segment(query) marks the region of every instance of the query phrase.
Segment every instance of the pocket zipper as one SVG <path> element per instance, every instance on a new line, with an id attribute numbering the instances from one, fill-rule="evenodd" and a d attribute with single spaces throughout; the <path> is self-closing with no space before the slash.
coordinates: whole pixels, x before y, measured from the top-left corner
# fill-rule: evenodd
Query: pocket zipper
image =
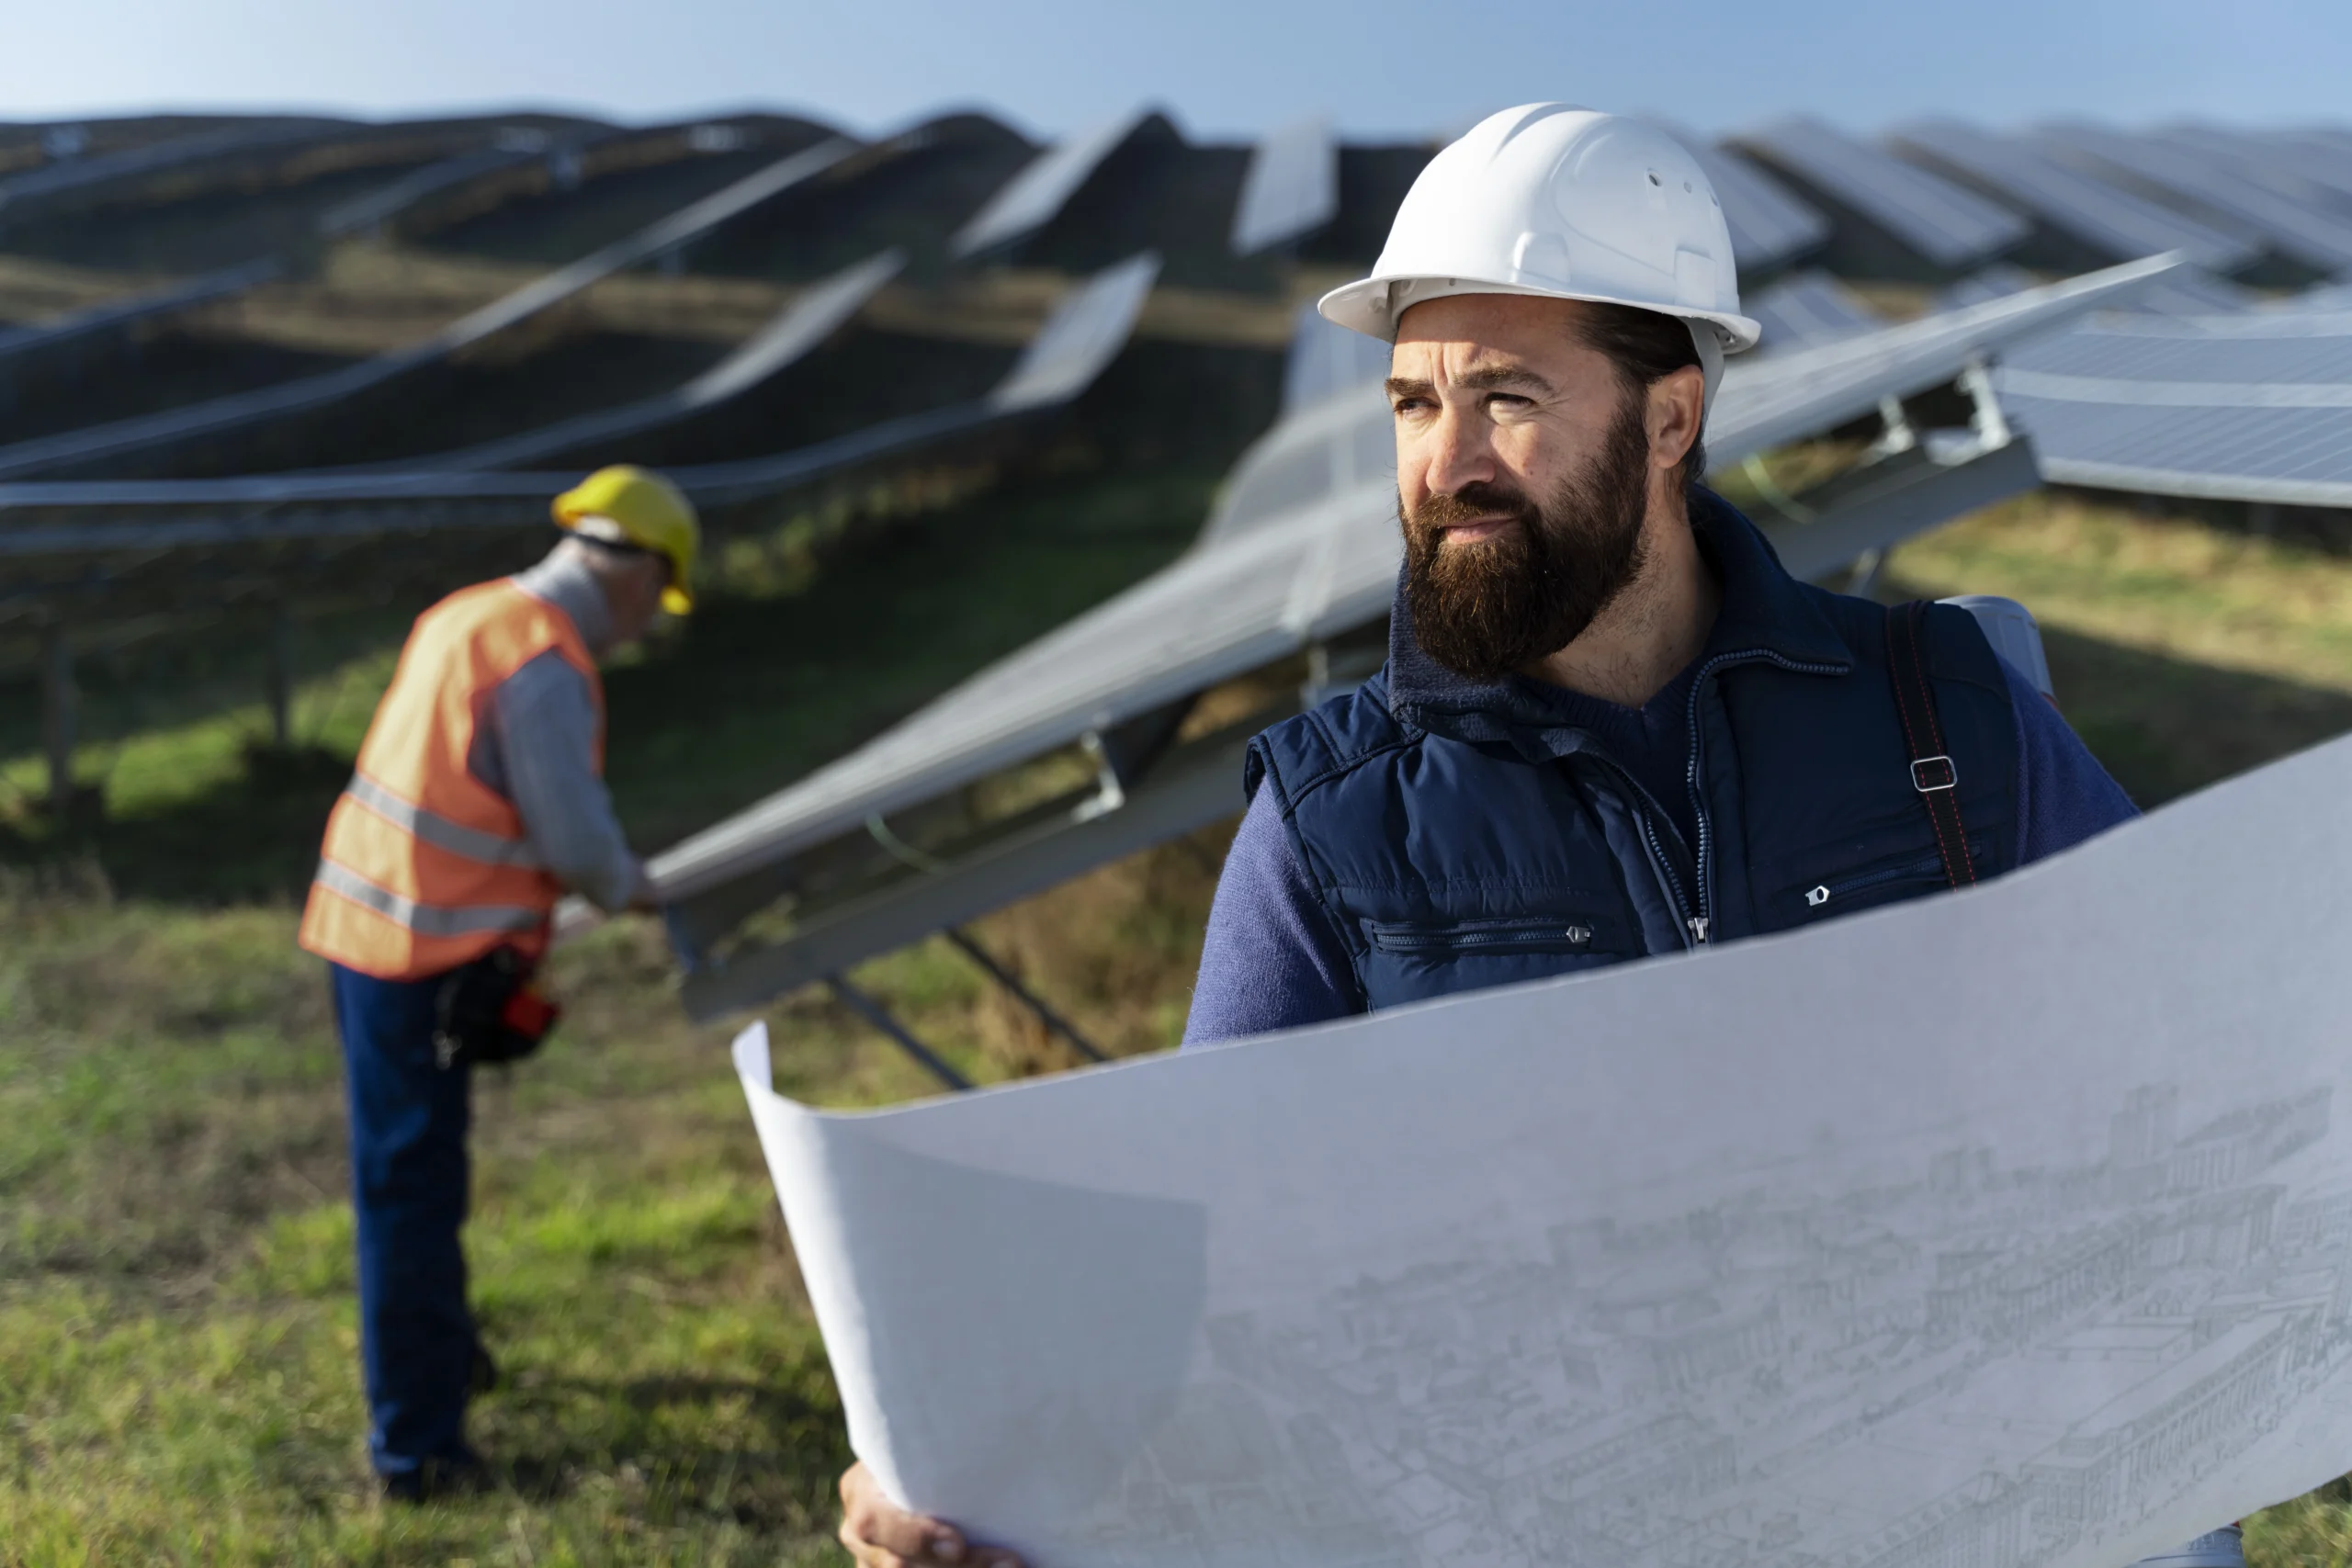
<path id="1" fill-rule="evenodd" d="M 1821 884 L 1804 891 L 1803 896 L 1808 908 L 1823 907 L 1838 897 L 1899 881 L 1942 874 L 1945 868 L 1940 854 L 1831 883 Z"/>
<path id="2" fill-rule="evenodd" d="M 1595 933 L 1592 924 L 1567 919 L 1479 928 L 1420 931 L 1375 926 L 1369 931 L 1374 945 L 1385 952 L 1402 953 L 1462 951 L 1484 948 L 1557 948 L 1569 951 L 1589 949 Z"/>

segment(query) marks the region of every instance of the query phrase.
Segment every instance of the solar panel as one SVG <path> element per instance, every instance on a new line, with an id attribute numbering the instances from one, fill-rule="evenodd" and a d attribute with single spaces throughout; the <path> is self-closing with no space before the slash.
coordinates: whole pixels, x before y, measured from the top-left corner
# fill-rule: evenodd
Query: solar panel
<path id="1" fill-rule="evenodd" d="M 1393 476 L 1385 461 L 1376 469 L 1327 468 L 1321 486 L 1280 512 L 1204 534 L 1204 542 L 1172 566 L 965 682 L 875 741 L 655 858 L 651 868 L 666 899 L 684 898 L 887 815 L 1376 619 L 1391 602 L 1398 554 Z M 2005 300 L 1763 361 L 1734 362 L 1706 433 L 1714 460 L 1724 464 L 1871 412 L 1883 397 L 1907 395 L 1947 380 L 1974 355 L 2107 302 L 2162 272 L 2164 263 L 2140 263 Z M 1281 458 L 1364 440 L 1367 426 L 1388 440 L 1386 402 L 1370 387 L 1307 409 L 1296 419 L 1269 434 L 1244 459 L 1228 491 L 1228 521 L 1247 488 L 1265 485 Z"/>
<path id="2" fill-rule="evenodd" d="M 1315 117 L 1271 131 L 1255 149 L 1238 200 L 1231 239 L 1234 254 L 1246 255 L 1310 234 L 1329 224 L 1338 212 L 1338 150 L 1328 120 Z"/>
<path id="3" fill-rule="evenodd" d="M 2023 241 L 2030 231 L 2025 220 L 2007 208 L 1878 149 L 1846 137 L 1818 121 L 1793 118 L 1741 137 L 1739 141 L 1875 225 L 1920 255 L 1940 265 L 1962 268 L 1986 260 Z"/>
<path id="4" fill-rule="evenodd" d="M 578 471 L 485 471 L 447 465 L 434 468 L 363 468 L 196 479 L 116 479 L 0 482 L 0 556 L 85 553 L 96 547 L 169 550 L 180 543 L 201 544 L 471 526 L 501 517 L 494 506 L 481 515 L 450 510 L 452 504 L 542 498 L 574 482 Z M 736 461 L 670 467 L 666 474 L 698 501 L 714 504 L 769 494 L 860 460 L 980 428 L 1077 396 L 1127 342 L 1158 274 L 1159 257 L 1147 251 L 1103 270 L 1060 299 L 1001 383 L 980 400 L 890 420 L 808 447 Z M 73 522 L 43 531 L 47 525 L 7 526 L 24 516 L 154 509 L 202 522 Z M 788 328 L 766 342 L 769 351 L 818 323 L 787 317 Z M 838 279 L 843 291 L 822 303 L 827 313 L 843 307 L 851 283 Z"/>
<path id="5" fill-rule="evenodd" d="M 1873 330 L 1886 323 L 1858 295 L 1827 273 L 1808 270 L 1775 283 L 1743 301 L 1745 312 L 1762 324 L 1759 350 L 1771 351 L 1834 341 Z"/>
<path id="6" fill-rule="evenodd" d="M 994 409 L 1008 413 L 1069 400 L 1091 383 L 1128 339 L 1156 280 L 1162 262 L 1157 253 L 1144 252 L 1099 273 L 1061 300 L 1005 379 L 990 391 L 986 401 Z"/>
<path id="7" fill-rule="evenodd" d="M 483 341 L 574 297 L 605 277 L 664 254 L 740 214 L 822 173 L 857 150 L 851 141 L 831 139 L 768 165 L 613 244 L 535 280 L 452 323 L 422 344 L 382 354 L 334 371 L 144 415 L 0 446 L 0 477 L 24 477 L 100 462 L 289 414 L 316 411 Z"/>
<path id="8" fill-rule="evenodd" d="M 2346 208 L 2352 208 L 2352 136 L 2329 128 L 2312 128 L 2258 139 L 2268 144 L 2290 150 L 2298 158 L 2297 167 L 2312 179 L 2340 194 Z"/>
<path id="9" fill-rule="evenodd" d="M 115 327 L 154 321 L 187 309 L 246 291 L 277 276 L 283 268 L 276 259 L 265 259 L 234 265 L 99 304 L 51 321 L 0 329 L 0 362 L 57 346 Z"/>
<path id="10" fill-rule="evenodd" d="M 405 461 L 398 468 L 459 470 L 519 466 L 594 442 L 616 440 L 658 429 L 709 410 L 763 383 L 812 350 L 854 316 L 904 265 L 904 254 L 891 250 L 855 265 L 799 292 L 768 324 L 744 341 L 717 365 L 683 386 L 617 408 L 599 410 L 479 446 Z"/>
<path id="11" fill-rule="evenodd" d="M 2217 317 L 2105 316 L 2021 347 L 1995 374 L 2002 407 L 2034 440 L 2048 477 L 2061 481 L 2164 494 L 2324 506 L 2352 505 L 2352 311 L 2276 310 Z"/>
<path id="12" fill-rule="evenodd" d="M 1326 320 L 1311 300 L 1301 305 L 1294 317 L 1293 335 L 1286 360 L 1282 408 L 1286 415 L 1349 389 L 1386 378 L 1391 357 L 1388 344 Z"/>
<path id="13" fill-rule="evenodd" d="M 2255 246 L 2162 205 L 2052 159 L 2032 149 L 1951 120 L 1919 121 L 1900 128 L 1892 135 L 1895 145 L 1907 154 L 1984 186 L 2099 254 L 2119 261 L 2176 251 L 2200 267 L 2226 273 L 2252 264 L 2259 254 Z"/>
<path id="14" fill-rule="evenodd" d="M 1731 236 L 1736 266 L 1743 273 L 1761 272 L 1790 262 L 1820 246 L 1830 237 L 1830 220 L 1750 160 L 1665 120 L 1653 118 L 1650 122 L 1671 136 L 1691 154 L 1713 187 Z"/>
<path id="15" fill-rule="evenodd" d="M 1150 111 L 1139 107 L 1116 118 L 1096 125 L 1046 150 L 1021 170 L 956 233 L 950 244 L 951 254 L 961 258 L 1008 244 L 1049 222 L 1102 163 L 1143 125 Z"/>
<path id="16" fill-rule="evenodd" d="M 1743 269 L 1764 269 L 1794 260 L 1825 243 L 1830 232 L 1829 220 L 1750 161 L 1729 150 L 1696 141 L 1685 143 L 1716 191 L 1732 237 L 1736 265 Z"/>
<path id="17" fill-rule="evenodd" d="M 299 118 L 238 124 L 169 138 L 114 152 L 55 162 L 0 180 L 0 209 L 19 209 L 38 200 L 101 186 L 117 180 L 132 179 L 204 159 L 316 141 L 362 129 L 356 122 L 319 118 Z"/>
<path id="18" fill-rule="evenodd" d="M 2079 125 L 2047 127 L 2034 138 L 2034 145 L 2075 166 L 2114 169 L 2127 177 L 2185 200 L 2291 260 L 2330 275 L 2352 267 L 2352 220 L 2342 219 L 2271 189 L 2198 152 L 2177 144 Z"/>
<path id="19" fill-rule="evenodd" d="M 319 219 L 318 232 L 334 238 L 382 225 L 427 198 L 492 175 L 547 159 L 551 164 L 577 156 L 596 143 L 622 134 L 607 128 L 596 128 L 555 138 L 528 128 L 500 134 L 492 146 L 469 151 L 433 163 L 332 208 Z"/>
<path id="20" fill-rule="evenodd" d="M 2288 137 L 2265 137 L 2200 126 L 2176 126 L 2155 132 L 2155 138 L 2228 164 L 2295 199 L 2312 201 L 2341 215 L 2352 214 L 2352 164 L 2314 145 Z"/>

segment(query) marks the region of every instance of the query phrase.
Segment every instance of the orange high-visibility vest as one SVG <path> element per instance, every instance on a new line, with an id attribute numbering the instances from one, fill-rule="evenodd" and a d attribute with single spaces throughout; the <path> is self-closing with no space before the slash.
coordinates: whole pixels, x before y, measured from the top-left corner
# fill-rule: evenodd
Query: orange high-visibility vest
<path id="1" fill-rule="evenodd" d="M 411 979 L 447 971 L 510 942 L 535 957 L 546 947 L 551 913 L 563 889 L 535 860 L 515 806 L 467 771 L 469 750 L 498 685 L 531 660 L 551 649 L 580 671 L 589 684 L 597 717 L 594 766 L 603 767 L 604 696 L 594 661 L 568 615 L 506 579 L 462 589 L 419 615 L 362 746 L 353 778 L 332 812 L 299 935 L 302 948 L 379 979 Z"/>

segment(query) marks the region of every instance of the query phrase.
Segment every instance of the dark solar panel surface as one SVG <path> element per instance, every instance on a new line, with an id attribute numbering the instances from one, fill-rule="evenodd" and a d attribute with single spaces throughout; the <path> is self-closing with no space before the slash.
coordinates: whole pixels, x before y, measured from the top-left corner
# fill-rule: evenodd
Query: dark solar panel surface
<path id="1" fill-rule="evenodd" d="M 1792 118 L 1741 138 L 1824 193 L 1853 209 L 1928 260 L 1947 266 L 1964 266 L 1988 258 L 2025 239 L 2030 231 L 2028 222 L 2012 210 L 1875 147 L 1850 139 L 1818 121 Z"/>
<path id="2" fill-rule="evenodd" d="M 2106 256 L 2120 261 L 2177 250 L 2196 265 L 2220 271 L 2234 270 L 2256 260 L 2256 247 L 2177 211 L 2017 143 L 1951 120 L 1907 124 L 1894 132 L 1894 142 L 1913 159 L 1942 166 L 1999 194 L 2051 226 Z"/>

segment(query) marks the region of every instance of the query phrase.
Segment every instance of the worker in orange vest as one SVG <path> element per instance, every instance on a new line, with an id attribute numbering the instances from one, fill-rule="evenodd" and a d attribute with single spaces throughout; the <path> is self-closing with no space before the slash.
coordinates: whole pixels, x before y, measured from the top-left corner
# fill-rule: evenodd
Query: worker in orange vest
<path id="1" fill-rule="evenodd" d="M 659 609 L 687 614 L 699 525 L 684 494 L 657 474 L 622 466 L 597 471 L 552 504 L 566 536 L 532 570 L 456 592 L 418 616 L 329 825 L 300 928 L 300 945 L 328 961 L 347 1069 L 363 1352 L 372 1462 L 389 1496 L 412 1500 L 478 1484 L 484 1472 L 462 1430 L 468 1398 L 496 1380 L 468 1309 L 459 1232 L 467 1206 L 470 1067 L 528 1054 L 553 1017 L 529 986 L 560 896 L 575 891 L 606 910 L 657 907 L 642 865 L 627 845 L 602 779 L 605 717 L 597 657 L 643 637 Z"/>

